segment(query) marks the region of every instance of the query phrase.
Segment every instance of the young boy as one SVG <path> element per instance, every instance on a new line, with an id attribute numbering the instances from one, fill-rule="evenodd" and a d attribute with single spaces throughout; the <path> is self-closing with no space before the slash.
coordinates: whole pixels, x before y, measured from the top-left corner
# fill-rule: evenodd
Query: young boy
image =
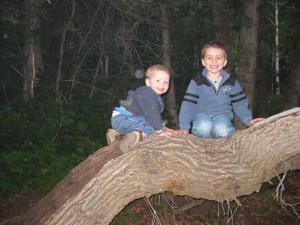
<path id="1" fill-rule="evenodd" d="M 120 141 L 120 150 L 124 153 L 126 153 L 132 149 L 140 140 L 145 139 L 155 132 L 160 136 L 170 136 L 174 134 L 174 130 L 165 127 L 162 118 L 161 114 L 164 108 L 164 103 L 161 95 L 167 92 L 169 87 L 170 73 L 169 69 L 162 65 L 153 65 L 146 70 L 145 79 L 146 86 L 139 87 L 135 91 L 131 90 L 128 93 L 127 100 L 120 100 L 120 107 L 116 107 L 113 112 L 111 120 L 113 130 L 109 130 L 107 136 L 108 142 L 112 142 L 117 132 L 122 135 L 127 135 Z"/>
<path id="2" fill-rule="evenodd" d="M 260 121 L 264 118 L 253 119 L 252 114 L 248 107 L 249 103 L 238 81 L 223 69 L 227 63 L 227 54 L 225 48 L 220 42 L 213 41 L 204 45 L 202 49 L 202 64 L 205 68 L 203 70 L 201 75 L 196 76 L 191 80 L 183 100 L 179 116 L 179 123 L 180 129 L 177 133 L 184 135 L 188 134 L 192 122 L 192 126 L 191 133 L 202 138 L 220 138 L 230 136 L 235 130 L 232 122 L 233 118 L 233 110 L 246 126 L 251 126 L 255 123 Z"/>

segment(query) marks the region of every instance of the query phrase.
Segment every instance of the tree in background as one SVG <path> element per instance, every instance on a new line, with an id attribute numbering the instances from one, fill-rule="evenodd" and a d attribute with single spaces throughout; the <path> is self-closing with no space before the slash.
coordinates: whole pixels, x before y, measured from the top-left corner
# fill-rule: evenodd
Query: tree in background
<path id="1" fill-rule="evenodd" d="M 23 95 L 25 102 L 34 98 L 34 86 L 36 78 L 36 73 L 44 71 L 44 67 L 42 53 L 41 45 L 40 32 L 41 25 L 39 15 L 39 11 L 41 7 L 41 0 L 25 0 L 23 4 L 24 4 L 25 27 L 24 31 L 25 35 L 25 43 L 23 49 L 24 64 L 23 65 L 23 77 L 24 81 L 23 86 Z"/>
<path id="2" fill-rule="evenodd" d="M 64 60 L 64 56 L 65 50 L 64 52 L 66 36 L 69 29 L 70 31 L 72 25 L 76 7 L 75 1 L 73 0 L 72 2 L 71 13 L 70 18 L 65 22 L 65 26 L 62 29 L 60 42 L 59 55 L 57 72 L 55 88 L 55 92 L 58 99 L 59 98 L 61 97 L 61 88 L 62 72 L 62 68 Z"/>
<path id="3" fill-rule="evenodd" d="M 254 92 L 255 80 L 255 74 L 257 55 L 257 44 L 258 28 L 259 14 L 258 7 L 260 6 L 261 0 L 248 0 L 244 2 L 244 13 L 245 17 L 243 19 L 241 28 L 240 33 L 240 37 L 242 52 L 240 57 L 240 61 L 237 74 L 242 87 L 245 93 L 251 104 L 253 103 Z"/>
<path id="4" fill-rule="evenodd" d="M 159 6 L 161 15 L 162 37 L 162 42 L 163 64 L 166 65 L 172 72 L 171 53 L 170 43 L 169 30 L 169 17 L 168 12 L 169 2 L 166 0 L 161 0 L 157 2 L 159 2 Z M 172 75 L 170 82 L 170 87 L 167 96 L 167 109 L 170 114 L 172 119 L 172 123 L 174 124 L 177 129 L 178 127 L 178 114 L 176 106 L 176 97 L 174 81 L 174 76 Z"/>
<path id="5" fill-rule="evenodd" d="M 230 29 L 230 22 L 228 14 L 230 13 L 225 10 L 228 9 L 227 1 L 225 0 L 220 0 L 218 1 L 213 1 L 213 5 L 212 9 L 213 15 L 213 22 L 215 29 L 215 39 L 220 42 L 223 43 L 226 48 L 228 52 L 230 52 L 232 48 L 232 42 L 233 42 Z M 232 64 L 231 60 L 228 60 L 228 65 L 227 63 L 226 68 L 230 73 L 231 71 L 231 64 Z"/>
<path id="6" fill-rule="evenodd" d="M 17 80 L 22 76 L 26 99 L 32 98 L 35 86 L 39 91 L 48 89 L 47 93 L 58 93 L 70 99 L 73 95 L 80 95 L 89 93 L 90 98 L 95 95 L 95 90 L 111 91 L 112 84 L 107 86 L 107 82 L 116 82 L 126 89 L 133 85 L 139 86 L 140 81 L 132 82 L 133 74 L 138 70 L 143 70 L 152 64 L 162 62 L 162 27 L 160 21 L 160 12 L 155 1 L 117 1 L 95 0 L 87 2 L 63 1 L 25 1 L 24 5 L 20 5 L 18 0 L 1 2 L 3 14 L 1 22 L 1 31 L 3 39 L 2 53 L 6 72 L 1 74 L 2 79 L 12 79 Z M 252 47 L 258 45 L 258 41 L 248 42 L 250 36 L 255 34 L 250 32 L 246 36 L 247 26 L 255 21 L 243 21 L 244 29 L 239 37 L 240 19 L 243 12 L 240 1 L 193 1 L 189 0 L 181 1 L 168 2 L 168 8 L 171 20 L 169 21 L 170 51 L 170 56 L 174 73 L 174 85 L 186 86 L 192 76 L 198 73 L 201 69 L 199 54 L 202 45 L 206 42 L 213 39 L 219 39 L 232 50 L 232 73 L 236 73 L 237 59 L 240 59 L 239 73 L 247 70 L 253 72 L 254 66 L 241 61 L 251 59 L 255 53 L 245 45 Z M 287 32 L 287 27 L 294 24 L 287 23 L 289 14 L 293 7 L 298 7 L 293 0 L 289 0 L 281 9 L 281 20 L 279 32 L 281 42 L 279 47 L 281 59 L 281 71 L 282 85 L 284 85 L 287 77 L 291 54 L 287 51 L 293 48 L 292 39 L 296 36 L 291 32 Z M 262 44 L 258 50 L 261 55 L 264 70 L 269 81 L 274 71 L 270 69 L 272 44 L 275 45 L 273 33 L 269 26 L 261 39 Z M 18 82 L 12 85 L 4 81 L 7 100 L 15 99 Z M 26 15 L 27 32 L 16 28 L 14 24 L 21 24 L 22 15 Z M 262 8 L 263 12 L 270 10 L 270 6 Z M 240 50 L 238 42 L 242 42 L 244 46 Z M 19 52 L 20 49 L 24 50 L 22 57 Z M 251 81 L 244 84 L 252 86 Z M 44 69 L 44 73 L 36 72 Z M 15 43 L 12 47 L 8 42 Z M 254 91 L 250 89 L 249 96 Z M 23 12 L 19 16 L 16 12 Z M 10 40 L 3 38 L 8 36 Z M 181 95 L 181 89 L 177 94 Z M 248 11 L 252 8 L 246 7 Z"/>

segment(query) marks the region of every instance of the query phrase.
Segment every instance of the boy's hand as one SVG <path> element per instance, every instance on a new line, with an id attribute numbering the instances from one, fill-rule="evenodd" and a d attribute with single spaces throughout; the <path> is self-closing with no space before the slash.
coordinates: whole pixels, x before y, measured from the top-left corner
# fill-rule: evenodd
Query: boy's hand
<path id="1" fill-rule="evenodd" d="M 176 134 L 174 130 L 166 127 L 163 127 L 163 133 L 167 135 L 168 136 L 174 136 Z M 164 136 L 163 134 L 162 136 Z"/>
<path id="2" fill-rule="evenodd" d="M 186 135 L 190 132 L 187 130 L 178 130 L 176 131 L 175 131 L 177 136 Z"/>
<path id="3" fill-rule="evenodd" d="M 248 122 L 248 124 L 247 124 L 249 127 L 255 124 L 256 123 L 261 121 L 265 119 L 263 118 L 256 118 Z"/>
<path id="4" fill-rule="evenodd" d="M 168 137 L 173 135 L 170 135 L 163 131 L 162 133 L 158 134 L 158 136 L 163 137 Z"/>

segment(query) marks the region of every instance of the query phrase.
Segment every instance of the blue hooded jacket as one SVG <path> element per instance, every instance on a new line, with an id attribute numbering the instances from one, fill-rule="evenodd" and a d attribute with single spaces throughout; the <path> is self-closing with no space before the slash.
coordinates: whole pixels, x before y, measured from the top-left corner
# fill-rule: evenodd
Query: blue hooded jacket
<path id="1" fill-rule="evenodd" d="M 154 91 L 154 90 L 147 86 L 143 86 L 138 88 L 134 91 L 135 90 L 130 90 L 128 93 L 127 100 L 121 100 L 120 102 L 120 106 L 124 107 L 126 110 L 134 115 L 141 116 L 143 116 L 148 123 L 153 127 L 155 131 L 160 131 L 163 127 L 163 120 L 161 114 L 164 109 L 164 103 L 163 98 Z"/>

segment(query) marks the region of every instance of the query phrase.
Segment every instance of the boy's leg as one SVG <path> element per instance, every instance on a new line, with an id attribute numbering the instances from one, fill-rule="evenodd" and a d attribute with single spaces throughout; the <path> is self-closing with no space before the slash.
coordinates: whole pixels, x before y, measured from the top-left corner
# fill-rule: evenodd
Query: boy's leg
<path id="1" fill-rule="evenodd" d="M 143 137 L 142 133 L 143 132 L 135 131 L 126 135 L 124 139 L 120 142 L 120 150 L 124 153 L 126 153 L 130 151 L 139 141 L 143 139 Z"/>
<path id="2" fill-rule="evenodd" d="M 120 150 L 124 153 L 126 153 L 130 151 L 138 142 L 144 138 L 146 138 L 151 135 L 154 131 L 153 127 L 148 124 L 144 117 L 131 115 L 132 116 L 126 116 L 120 114 L 112 118 L 112 127 L 116 130 L 121 134 L 126 135 L 122 140 L 120 143 Z"/>
<path id="3" fill-rule="evenodd" d="M 213 124 L 212 123 L 212 118 L 206 114 L 200 113 L 198 114 L 197 114 L 194 121 L 193 122 L 192 130 L 192 134 L 201 138 L 211 138 L 211 132 Z"/>
<path id="4" fill-rule="evenodd" d="M 140 131 L 146 136 L 143 138 L 146 138 L 151 135 L 154 131 L 153 127 L 146 121 L 144 117 L 132 115 L 128 116 L 120 114 L 115 116 L 112 119 L 112 128 L 121 134 L 125 135 L 134 131 Z"/>
<path id="5" fill-rule="evenodd" d="M 226 137 L 232 135 L 235 130 L 235 129 L 232 122 L 232 118 L 226 114 L 220 114 L 222 115 L 215 116 L 213 119 L 213 126 L 212 133 L 215 138 L 221 138 Z"/>

